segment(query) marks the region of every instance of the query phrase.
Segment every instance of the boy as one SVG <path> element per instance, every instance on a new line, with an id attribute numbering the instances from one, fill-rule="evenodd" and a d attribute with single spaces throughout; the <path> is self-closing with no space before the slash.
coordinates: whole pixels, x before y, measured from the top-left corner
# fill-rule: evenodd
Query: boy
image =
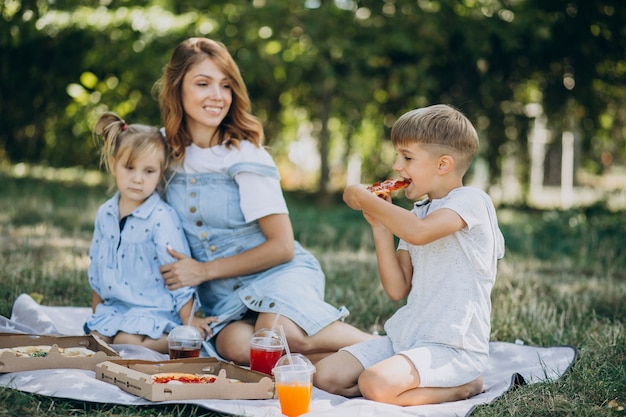
<path id="1" fill-rule="evenodd" d="M 405 192 L 407 198 L 418 200 L 412 212 L 391 204 L 391 197 L 383 199 L 374 195 L 362 185 L 347 186 L 343 198 L 347 205 L 361 211 L 372 228 L 382 286 L 390 298 L 397 300 L 407 297 L 407 302 L 385 324 L 385 336 L 347 347 L 316 364 L 315 385 L 324 390 L 349 397 L 361 395 L 367 399 L 398 405 L 419 405 L 464 399 L 482 392 L 482 374 L 488 359 L 490 330 L 491 290 L 495 281 L 497 260 L 504 256 L 504 239 L 498 227 L 494 205 L 488 195 L 479 189 L 463 186 L 463 177 L 478 149 L 478 138 L 475 129 L 464 115 L 447 105 L 435 105 L 410 111 L 399 118 L 392 128 L 391 138 L 398 155 L 392 168 L 402 177 L 411 182 Z M 400 239 L 397 251 L 394 246 L 394 234 Z"/>

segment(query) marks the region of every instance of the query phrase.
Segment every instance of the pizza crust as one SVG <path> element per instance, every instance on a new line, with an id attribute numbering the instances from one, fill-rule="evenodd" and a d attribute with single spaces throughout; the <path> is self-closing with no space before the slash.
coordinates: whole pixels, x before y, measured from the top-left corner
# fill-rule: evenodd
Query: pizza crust
<path id="1" fill-rule="evenodd" d="M 17 357 L 47 357 L 52 350 L 52 346 L 48 345 L 32 345 L 30 346 L 20 346 L 0 349 L 0 356 L 5 352 L 14 354 Z M 73 347 L 67 348 L 57 347 L 58 352 L 63 356 L 68 357 L 89 357 L 94 356 L 96 352 L 84 347 Z"/>

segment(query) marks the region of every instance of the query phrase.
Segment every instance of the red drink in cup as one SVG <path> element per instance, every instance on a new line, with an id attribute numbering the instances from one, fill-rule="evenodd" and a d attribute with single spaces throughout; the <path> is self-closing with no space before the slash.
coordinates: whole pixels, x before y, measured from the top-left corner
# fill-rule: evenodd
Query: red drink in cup
<path id="1" fill-rule="evenodd" d="M 250 369 L 270 375 L 272 375 L 272 369 L 278 360 L 282 355 L 284 346 L 278 333 L 269 329 L 260 329 L 249 339 L 250 353 Z"/>

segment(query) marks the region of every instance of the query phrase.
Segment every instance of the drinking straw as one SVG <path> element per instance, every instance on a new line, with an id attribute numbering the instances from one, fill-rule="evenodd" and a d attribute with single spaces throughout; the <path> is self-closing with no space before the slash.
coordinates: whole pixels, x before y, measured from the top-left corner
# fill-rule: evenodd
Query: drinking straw
<path id="1" fill-rule="evenodd" d="M 193 300 L 191 309 L 187 325 L 191 326 L 192 319 L 194 315 L 195 311 L 194 312 L 195 308 L 196 299 L 194 297 Z"/>
<path id="2" fill-rule="evenodd" d="M 289 347 L 288 346 L 283 326 L 281 325 L 280 324 L 279 329 L 280 333 L 286 353 L 287 358 L 290 365 L 293 365 L 293 362 Z"/>
<path id="3" fill-rule="evenodd" d="M 270 330 L 274 331 L 276 327 L 281 314 L 281 308 L 279 308 L 278 313 L 277 311 L 276 316 L 274 320 L 270 329 Z"/>

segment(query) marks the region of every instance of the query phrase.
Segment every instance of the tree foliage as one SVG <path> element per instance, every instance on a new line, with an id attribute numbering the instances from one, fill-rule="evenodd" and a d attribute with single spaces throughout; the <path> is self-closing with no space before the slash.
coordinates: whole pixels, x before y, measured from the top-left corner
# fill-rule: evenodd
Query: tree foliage
<path id="1" fill-rule="evenodd" d="M 280 2 L 265 0 L 119 0 L 81 1 L 7 0 L 0 7 L 0 158 L 13 162 L 26 161 L 60 166 L 77 165 L 95 166 L 97 159 L 91 129 L 98 114 L 108 108 L 133 121 L 160 125 L 158 106 L 151 90 L 176 43 L 189 36 L 209 36 L 226 44 L 239 64 L 253 101 L 254 112 L 265 122 L 267 141 L 277 153 L 288 153 L 288 145 L 297 138 L 298 126 L 307 121 L 319 145 L 321 165 L 317 188 L 326 192 L 336 162 L 343 166 L 353 153 L 361 156 L 370 181 L 386 174 L 389 168 L 384 162 L 385 139 L 394 120 L 408 109 L 439 102 L 449 103 L 463 111 L 476 125 L 482 138 L 481 157 L 488 162 L 492 183 L 499 179 L 502 158 L 514 152 L 527 164 L 527 136 L 534 120 L 528 105 L 541 106 L 554 132 L 578 131 L 583 166 L 591 172 L 600 172 L 612 164 L 626 163 L 626 87 L 623 82 L 626 74 L 626 8 L 617 0 L 315 0 Z"/>

